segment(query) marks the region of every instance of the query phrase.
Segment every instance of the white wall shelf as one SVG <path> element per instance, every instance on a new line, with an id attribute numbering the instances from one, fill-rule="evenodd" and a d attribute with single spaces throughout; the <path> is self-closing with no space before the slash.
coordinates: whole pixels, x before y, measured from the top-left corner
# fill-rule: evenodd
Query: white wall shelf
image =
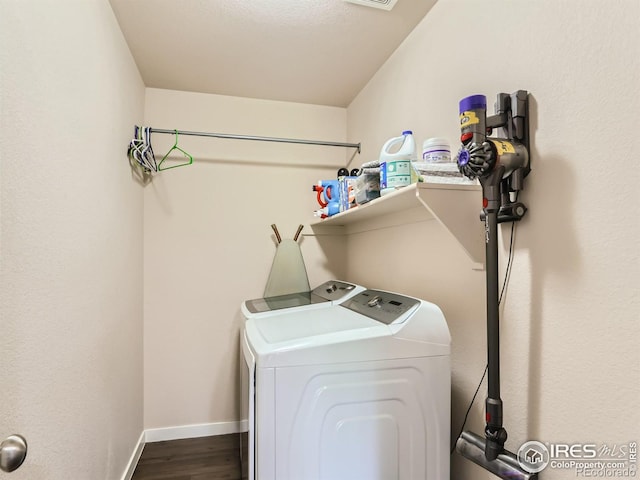
<path id="1" fill-rule="evenodd" d="M 483 235 L 484 225 L 478 217 L 482 207 L 482 191 L 480 185 L 442 184 L 430 183 L 416 183 L 393 192 L 352 209 L 309 224 L 316 235 L 347 235 L 434 219 L 444 226 L 454 237 L 477 267 L 483 267 L 485 254 Z"/>

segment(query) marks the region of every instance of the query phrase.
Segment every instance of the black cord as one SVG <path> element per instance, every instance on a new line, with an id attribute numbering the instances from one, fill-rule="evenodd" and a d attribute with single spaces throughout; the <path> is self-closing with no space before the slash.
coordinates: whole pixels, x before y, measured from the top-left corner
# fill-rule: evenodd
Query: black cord
<path id="1" fill-rule="evenodd" d="M 511 228 L 509 252 L 507 265 L 505 273 L 505 277 L 503 281 L 503 285 L 500 293 L 498 301 L 498 305 L 500 305 L 502 301 L 503 296 L 510 277 L 511 270 L 514 251 L 513 250 L 514 241 L 515 229 L 516 222 L 512 222 Z"/>
<path id="2" fill-rule="evenodd" d="M 465 415 L 460 432 L 455 438 L 453 443 L 451 447 L 450 454 L 453 454 L 457 440 L 460 436 L 464 430 L 465 425 L 469 414 L 477 395 L 483 382 L 488 370 L 488 363 L 485 367 L 483 374 L 470 403 Z"/>
<path id="3" fill-rule="evenodd" d="M 514 243 L 515 228 L 516 222 L 512 222 L 511 228 L 508 260 L 502 287 L 497 304 L 500 305 L 510 276 L 511 269 L 514 251 L 513 249 Z M 450 454 L 451 456 L 455 450 L 455 447 L 457 440 L 463 432 L 471 409 L 474 403 L 478 393 L 488 371 L 488 364 L 486 364 L 483 374 L 480 380 L 467 410 L 459 433 L 455 438 L 451 447 Z M 516 195 L 516 202 L 517 200 L 517 193 Z"/>

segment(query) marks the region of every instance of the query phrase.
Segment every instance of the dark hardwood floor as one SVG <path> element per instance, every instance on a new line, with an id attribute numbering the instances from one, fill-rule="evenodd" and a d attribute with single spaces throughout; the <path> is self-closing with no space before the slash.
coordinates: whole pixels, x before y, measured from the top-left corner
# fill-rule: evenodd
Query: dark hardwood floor
<path id="1" fill-rule="evenodd" d="M 231 434 L 190 439 L 156 442 L 145 445 L 140 459 L 135 470 L 132 480 L 241 480 L 241 463 L 239 451 L 240 439 L 240 434 Z"/>

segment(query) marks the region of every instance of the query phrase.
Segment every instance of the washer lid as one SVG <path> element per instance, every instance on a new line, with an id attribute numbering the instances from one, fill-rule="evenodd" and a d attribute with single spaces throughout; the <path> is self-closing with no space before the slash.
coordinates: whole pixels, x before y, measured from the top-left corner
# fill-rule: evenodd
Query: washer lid
<path id="1" fill-rule="evenodd" d="M 247 300 L 244 303 L 247 309 L 251 313 L 259 313 L 296 307 L 305 306 L 317 303 L 329 302 L 329 300 L 321 297 L 311 292 L 299 292 L 285 295 Z"/>
<path id="2" fill-rule="evenodd" d="M 364 287 L 348 283 L 335 280 L 331 280 L 319 285 L 309 292 L 302 292 L 294 293 L 278 296 L 268 297 L 246 300 L 241 307 L 246 317 L 250 317 L 256 314 L 261 314 L 269 312 L 300 307 L 319 306 L 323 304 L 329 305 L 333 302 L 338 302 L 346 299 L 364 290 Z"/>
<path id="3" fill-rule="evenodd" d="M 303 342 L 308 345 L 314 343 L 331 341 L 338 334 L 342 334 L 356 330 L 376 328 L 385 326 L 372 319 L 350 311 L 339 306 L 334 306 L 326 309 L 285 314 L 268 318 L 257 318 L 252 320 L 252 326 L 267 344 L 276 345 L 293 341 Z"/>

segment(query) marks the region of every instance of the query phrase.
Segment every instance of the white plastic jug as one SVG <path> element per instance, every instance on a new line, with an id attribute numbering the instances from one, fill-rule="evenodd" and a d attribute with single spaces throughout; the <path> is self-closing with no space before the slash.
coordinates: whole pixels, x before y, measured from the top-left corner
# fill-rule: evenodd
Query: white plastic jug
<path id="1" fill-rule="evenodd" d="M 400 187 L 410 185 L 412 180 L 412 167 L 411 162 L 416 159 L 416 146 L 412 131 L 407 130 L 402 132 L 402 136 L 389 139 L 383 146 L 380 155 L 381 168 L 380 175 L 381 175 L 380 192 L 382 196 Z"/>

